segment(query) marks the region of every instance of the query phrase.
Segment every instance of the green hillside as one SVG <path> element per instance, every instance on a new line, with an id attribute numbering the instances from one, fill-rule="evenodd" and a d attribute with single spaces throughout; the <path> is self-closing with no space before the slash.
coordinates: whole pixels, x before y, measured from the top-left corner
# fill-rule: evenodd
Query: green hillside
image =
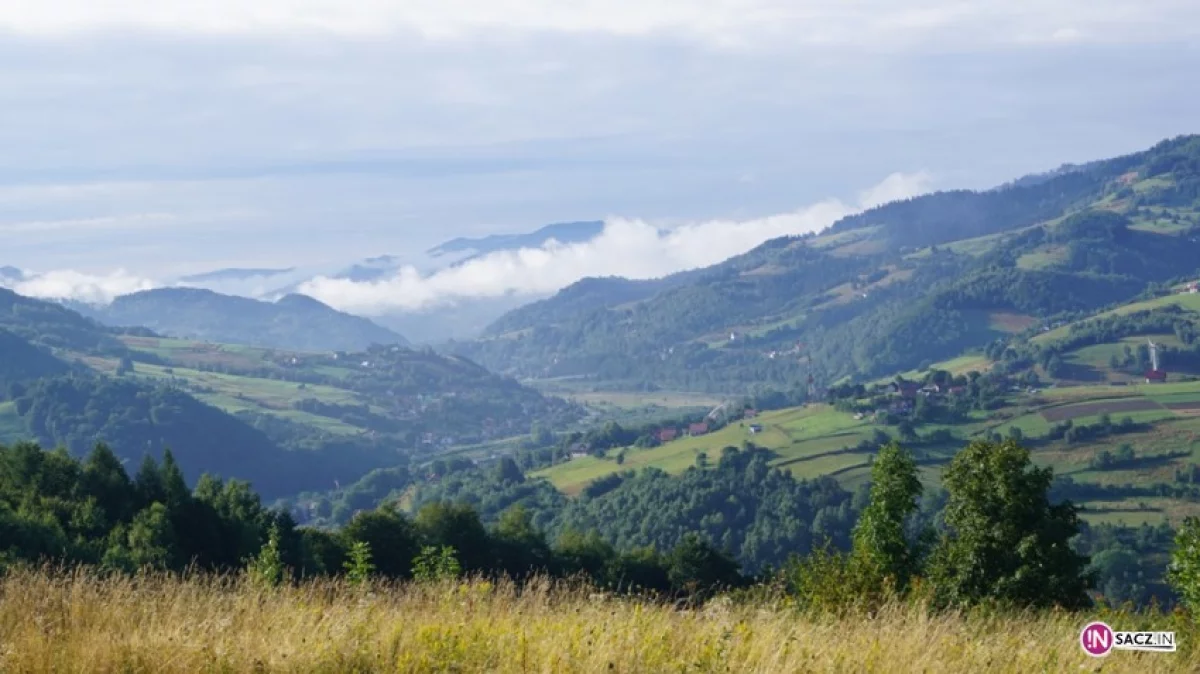
<path id="1" fill-rule="evenodd" d="M 340 312 L 314 299 L 301 295 L 287 295 L 275 302 L 267 302 L 191 288 L 160 288 L 118 297 L 110 304 L 102 307 L 78 306 L 81 310 L 107 325 L 127 327 L 137 326 L 181 338 L 302 350 L 365 349 L 373 344 L 408 345 L 404 337 L 365 318 Z"/>
<path id="2" fill-rule="evenodd" d="M 1162 485 L 1173 488 L 1192 484 L 1191 472 L 1200 470 L 1200 381 L 1158 385 L 1069 387 L 1011 393 L 1003 398 L 1003 405 L 989 411 L 971 411 L 961 421 L 916 423 L 906 443 L 915 447 L 932 484 L 943 464 L 967 441 L 997 434 L 1007 437 L 1016 429 L 1035 445 L 1034 461 L 1054 468 L 1056 475 L 1068 477 L 1082 486 L 1094 485 L 1103 488 L 1095 493 L 1079 488 L 1088 520 L 1139 522 L 1177 521 L 1183 514 L 1200 514 L 1200 500 L 1184 494 L 1160 493 Z M 740 447 L 747 442 L 773 451 L 772 464 L 806 480 L 831 475 L 850 490 L 867 479 L 869 462 L 880 442 L 904 435 L 896 426 L 822 403 L 771 412 L 730 425 L 714 433 L 678 439 L 650 449 L 629 447 L 610 450 L 601 457 L 576 458 L 533 473 L 573 496 L 598 479 L 624 471 L 654 468 L 676 475 L 701 462 L 701 455 L 715 459 L 726 446 Z M 1053 427 L 1069 421 L 1073 427 L 1090 427 L 1106 422 L 1118 425 L 1127 419 L 1133 424 L 1128 431 L 1076 441 L 1050 437 Z M 1122 445 L 1131 445 L 1136 458 L 1099 470 L 1093 465 L 1101 452 L 1116 453 Z M 760 432 L 751 433 L 750 425 L 761 426 Z"/>
<path id="3" fill-rule="evenodd" d="M 52 355 L 49 349 L 42 348 L 4 329 L 0 329 L 0 385 L 6 386 L 11 383 L 46 376 L 53 376 L 69 371 L 69 366 Z"/>
<path id="4" fill-rule="evenodd" d="M 586 412 L 580 405 L 544 395 L 513 380 L 492 373 L 465 359 L 395 346 L 373 347 L 357 352 L 300 352 L 155 337 L 142 330 L 122 335 L 59 305 L 3 293 L 9 311 L 0 315 L 0 439 L 36 439 L 48 447 L 63 445 L 78 455 L 104 440 L 125 460 L 136 464 L 145 453 L 156 455 L 170 447 L 195 471 L 253 480 L 264 493 L 274 496 L 335 487 L 338 481 L 352 482 L 373 469 L 424 460 L 455 448 L 528 436 L 535 424 L 562 429 L 581 420 Z"/>
<path id="5" fill-rule="evenodd" d="M 826 394 L 832 402 L 778 410 L 733 423 L 710 434 L 682 438 L 651 448 L 624 447 L 559 463 L 533 473 L 573 496 L 602 478 L 629 470 L 653 468 L 677 475 L 730 447 L 749 443 L 773 451 L 771 464 L 806 479 L 832 475 L 850 489 L 864 481 L 877 444 L 893 437 L 917 449 L 926 475 L 932 479 L 958 448 L 972 439 L 1014 435 L 1034 444 L 1034 459 L 1074 483 L 1062 487 L 1087 506 L 1086 519 L 1096 522 L 1177 522 L 1184 514 L 1200 514 L 1200 453 L 1200 294 L 1189 293 L 1191 282 L 1161 288 L 1161 296 L 1139 299 L 1083 315 L 1053 329 L 1027 325 L 990 344 L 984 352 L 969 353 L 856 387 L 848 377 Z M 874 414 L 897 400 L 877 392 L 895 379 L 965 387 L 962 402 L 942 392 L 930 411 Z M 1167 372 L 1167 383 L 1146 383 L 1150 340 L 1156 345 L 1161 368 Z"/>
<path id="6" fill-rule="evenodd" d="M 995 190 L 943 192 L 890 204 L 844 219 L 819 235 L 777 239 L 713 267 L 653 282 L 590 279 L 497 321 L 480 341 L 451 347 L 491 368 L 534 380 L 575 376 L 598 386 L 628 390 L 670 389 L 732 394 L 760 388 L 794 388 L 811 374 L 822 384 L 848 376 L 884 376 L 950 358 L 1068 313 L 1082 314 L 1136 297 L 1148 287 L 1197 272 L 1200 249 L 1200 137 L 1180 137 L 1137 154 L 1066 169 L 1039 181 L 1021 181 Z"/>

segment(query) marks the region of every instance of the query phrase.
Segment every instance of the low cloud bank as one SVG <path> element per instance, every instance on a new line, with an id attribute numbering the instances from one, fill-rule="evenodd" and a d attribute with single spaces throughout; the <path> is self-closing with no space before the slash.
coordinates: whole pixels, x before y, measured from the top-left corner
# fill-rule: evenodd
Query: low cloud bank
<path id="1" fill-rule="evenodd" d="M 45 299 L 74 300 L 95 304 L 106 304 L 118 296 L 153 288 L 158 285 L 154 281 L 133 275 L 122 269 L 106 274 L 89 274 L 71 270 L 58 270 L 41 273 L 25 271 L 18 277 L 0 277 L 0 286 L 7 287 L 21 295 Z"/>
<path id="2" fill-rule="evenodd" d="M 716 220 L 678 226 L 665 231 L 640 219 L 609 218 L 601 235 L 582 243 L 562 244 L 552 240 L 543 246 L 490 253 L 456 266 L 423 275 L 415 266 L 403 266 L 391 275 L 372 281 L 357 281 L 324 275 L 313 277 L 301 270 L 195 283 L 161 282 L 118 269 L 105 275 L 68 270 L 38 272 L 8 268 L 0 276 L 0 285 L 25 296 L 106 304 L 119 296 L 163 286 L 202 287 L 224 293 L 271 300 L 282 289 L 292 287 L 338 309 L 362 315 L 373 316 L 428 310 L 466 300 L 516 296 L 549 295 L 585 277 L 612 276 L 645 279 L 712 265 L 746 252 L 770 239 L 819 231 L 840 218 L 882 204 L 929 191 L 930 177 L 924 173 L 895 174 L 860 194 L 855 205 L 831 198 L 789 213 L 742 221 Z"/>
<path id="3" fill-rule="evenodd" d="M 424 310 L 464 299 L 552 293 L 583 278 L 614 275 L 634 279 L 655 278 L 681 271 L 708 266 L 746 252 L 773 238 L 819 231 L 842 217 L 882 204 L 928 191 L 930 177 L 924 172 L 913 174 L 894 174 L 859 195 L 856 205 L 832 198 L 789 213 L 744 221 L 716 220 L 680 226 L 664 232 L 642 220 L 609 218 L 601 235 L 587 242 L 565 245 L 552 241 L 541 247 L 491 253 L 461 265 L 425 275 L 408 265 L 387 278 L 366 282 L 320 276 L 300 285 L 299 291 L 342 310 L 367 315 Z"/>

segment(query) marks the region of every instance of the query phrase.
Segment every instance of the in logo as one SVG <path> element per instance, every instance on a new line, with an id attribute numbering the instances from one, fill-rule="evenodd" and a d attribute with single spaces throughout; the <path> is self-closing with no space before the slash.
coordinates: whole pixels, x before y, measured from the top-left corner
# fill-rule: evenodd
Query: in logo
<path id="1" fill-rule="evenodd" d="M 1104 622 L 1093 622 L 1085 626 L 1080 635 L 1080 645 L 1088 655 L 1094 657 L 1106 657 L 1113 649 L 1152 652 L 1176 652 L 1175 632 L 1142 632 L 1114 631 Z"/>
<path id="2" fill-rule="evenodd" d="M 1102 622 L 1094 622 L 1087 625 L 1081 633 L 1081 644 L 1084 651 L 1089 655 L 1095 657 L 1104 657 L 1112 650 L 1114 643 L 1114 632 L 1108 625 Z"/>

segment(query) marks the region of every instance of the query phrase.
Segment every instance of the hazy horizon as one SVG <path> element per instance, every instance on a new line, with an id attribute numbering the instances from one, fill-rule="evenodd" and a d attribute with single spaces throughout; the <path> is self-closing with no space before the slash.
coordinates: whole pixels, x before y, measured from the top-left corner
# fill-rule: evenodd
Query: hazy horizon
<path id="1" fill-rule="evenodd" d="M 760 0 L 563 5 L 541 1 L 304 3 L 269 0 L 251 7 L 223 0 L 199 10 L 180 3 L 131 0 L 99 6 L 78 0 L 0 6 L 1 101 L 0 228 L 7 241 L 0 263 L 40 272 L 39 292 L 98 299 L 214 269 L 296 267 L 305 274 L 328 273 L 364 258 L 388 254 L 418 261 L 425 250 L 452 237 L 527 232 L 553 222 L 605 219 L 617 233 L 594 245 L 498 257 L 450 275 L 403 271 L 383 284 L 311 283 L 308 291 L 333 305 L 369 315 L 506 292 L 549 293 L 583 274 L 646 277 L 721 260 L 768 235 L 809 231 L 859 204 L 861 193 L 891 176 L 909 176 L 897 197 L 931 189 L 991 187 L 1023 175 L 1143 149 L 1164 138 L 1193 131 L 1200 7 L 1177 1 L 1122 2 L 790 2 Z M 693 238 L 645 238 L 659 226 L 678 227 Z M 613 256 L 632 245 L 647 256 Z"/>

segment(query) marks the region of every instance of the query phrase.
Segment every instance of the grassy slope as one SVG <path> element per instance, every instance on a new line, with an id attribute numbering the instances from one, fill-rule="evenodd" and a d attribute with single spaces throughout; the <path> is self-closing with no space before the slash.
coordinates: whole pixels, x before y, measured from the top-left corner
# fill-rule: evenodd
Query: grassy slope
<path id="1" fill-rule="evenodd" d="M 996 431 L 1004 435 L 1015 426 L 1028 437 L 1044 436 L 1053 424 L 1070 417 L 1075 425 L 1096 423 L 1109 403 L 1114 407 L 1107 413 L 1116 422 L 1126 417 L 1151 427 L 1141 432 L 1115 436 L 1068 448 L 1062 441 L 1036 449 L 1035 460 L 1079 481 L 1121 485 L 1173 481 L 1175 470 L 1200 461 L 1200 411 L 1173 409 L 1120 410 L 1121 401 L 1150 399 L 1162 404 L 1200 402 L 1200 382 L 1177 382 L 1145 386 L 1140 378 L 1109 370 L 1109 357 L 1144 343 L 1147 337 L 1130 337 L 1115 343 L 1084 347 L 1065 354 L 1065 360 L 1094 381 L 1070 380 L 1068 385 L 1015 396 L 1008 407 L 966 423 L 947 427 L 961 443 Z M 676 474 L 695 464 L 701 452 L 716 460 L 722 448 L 749 441 L 777 452 L 776 464 L 805 479 L 832 474 L 851 489 L 868 477 L 864 453 L 841 451 L 871 437 L 877 429 L 895 435 L 894 429 L 858 420 L 822 404 L 763 414 L 757 421 L 765 431 L 752 436 L 745 425 L 736 424 L 706 436 L 681 439 L 649 450 L 626 449 L 621 466 L 614 460 L 621 450 L 613 450 L 604 458 L 578 459 L 538 472 L 567 494 L 576 494 L 591 481 L 618 471 L 652 467 Z M 1182 514 L 1200 514 L 1200 505 L 1178 503 L 1168 499 L 1142 498 L 1123 503 L 1094 502 L 1087 505 L 1099 510 L 1086 516 L 1097 521 L 1155 522 Z M 1159 462 L 1147 461 L 1144 469 L 1096 472 L 1087 470 L 1088 463 L 1100 450 L 1113 450 L 1125 442 L 1133 445 L 1139 454 L 1194 453 Z M 1177 294 L 1146 301 L 1134 302 L 1097 315 L 1116 315 L 1174 305 L 1200 313 L 1200 295 Z M 962 355 L 935 364 L 931 367 L 958 374 L 989 369 L 990 361 L 982 355 Z M 986 318 L 999 331 L 1017 332 L 1030 326 L 1030 318 L 1017 314 L 991 312 Z M 935 452 L 925 470 L 932 477 L 954 450 L 948 447 L 945 452 Z M 1044 345 L 1066 336 L 1069 325 L 1034 337 Z M 1165 345 L 1182 346 L 1175 335 L 1148 336 Z M 923 373 L 915 370 L 900 374 L 907 379 L 918 379 Z M 971 250 L 980 250 L 992 237 L 972 243 Z M 1109 381 L 1124 382 L 1127 386 L 1111 387 Z M 929 426 L 917 430 L 926 433 L 937 427 Z M 892 380 L 888 376 L 874 383 Z"/>
<path id="2" fill-rule="evenodd" d="M 687 437 L 650 449 L 626 449 L 624 464 L 617 464 L 615 457 L 621 450 L 613 450 L 604 458 L 587 457 L 560 464 L 535 474 L 547 478 L 566 493 L 576 493 L 592 480 L 618 471 L 654 467 L 676 475 L 694 464 L 699 454 L 704 453 L 714 462 L 718 459 L 722 448 L 728 446 L 740 447 L 746 440 L 777 452 L 776 464 L 786 468 L 798 477 L 810 478 L 866 462 L 866 455 L 840 452 L 844 449 L 870 437 L 875 427 L 824 405 L 813 405 L 767 413 L 750 422 L 732 424 L 714 433 L 695 437 Z M 751 434 L 748 427 L 752 424 L 762 425 L 762 433 Z"/>
<path id="3" fill-rule="evenodd" d="M 136 363 L 132 377 L 177 384 L 203 401 L 230 413 L 248 410 L 269 414 L 337 433 L 355 434 L 361 431 L 357 427 L 329 418 L 293 409 L 292 404 L 304 399 L 315 399 L 328 403 L 349 404 L 358 402 L 356 395 L 351 391 L 323 385 L 306 385 L 302 389 L 294 382 L 203 371 L 180 367 L 168 367 Z M 97 371 L 110 374 L 116 371 L 118 360 L 92 357 L 84 357 L 83 361 Z"/>
<path id="4" fill-rule="evenodd" d="M 1123 387 L 1091 386 L 1046 389 L 1034 395 L 1024 393 L 1014 396 L 1007 407 L 986 416 L 981 413 L 968 423 L 946 426 L 961 443 L 994 432 L 1006 434 L 1011 427 L 1019 427 L 1028 438 L 1047 434 L 1052 424 L 1069 418 L 1075 425 L 1095 424 L 1106 411 L 1115 422 L 1127 417 L 1150 428 L 1136 433 L 1117 435 L 1079 445 L 1057 442 L 1034 449 L 1034 461 L 1081 482 L 1121 485 L 1173 481 L 1174 471 L 1200 458 L 1200 411 L 1157 409 L 1121 411 L 1121 405 L 1133 401 L 1153 401 L 1160 404 L 1200 402 L 1200 381 Z M 606 457 L 574 459 L 538 472 L 566 494 L 578 494 L 589 482 L 615 472 L 653 467 L 676 475 L 694 464 L 702 452 L 715 462 L 722 448 L 750 441 L 777 453 L 774 463 L 802 479 L 831 474 L 852 489 L 867 477 L 869 452 L 845 451 L 879 430 L 894 436 L 896 429 L 853 417 L 824 404 L 769 412 L 750 422 L 736 423 L 706 436 L 682 438 L 655 448 L 611 450 Z M 1155 498 L 1131 498 L 1119 504 L 1098 501 L 1083 504 L 1092 508 L 1131 510 L 1126 520 L 1155 522 L 1185 514 L 1200 514 L 1200 505 Z M 1132 444 L 1140 456 L 1188 452 L 1192 454 L 1157 461 L 1151 460 L 1131 470 L 1094 472 L 1087 470 L 1088 463 L 1099 450 L 1114 450 L 1122 443 Z M 927 478 L 932 480 L 956 448 L 925 449 Z M 1110 512 L 1086 513 L 1088 519 L 1110 520 L 1117 516 Z M 762 425 L 762 433 L 749 434 L 749 423 Z M 917 430 L 926 433 L 942 426 L 925 426 Z M 624 451 L 624 462 L 618 465 L 615 457 Z M 1136 507 L 1143 500 L 1150 508 Z"/>
<path id="5" fill-rule="evenodd" d="M 1174 673 L 1200 671 L 1197 626 L 1186 619 L 1110 612 L 995 613 L 991 615 L 933 614 L 905 606 L 886 606 L 875 616 L 813 617 L 769 599 L 746 603 L 715 601 L 699 610 L 679 611 L 669 604 L 624 600 L 588 590 L 537 583 L 520 594 L 508 584 L 399 585 L 367 591 L 332 582 L 310 583 L 264 592 L 243 582 L 220 585 L 208 579 L 101 579 L 81 573 L 64 579 L 19 572 L 0 580 L 1 669 L 17 672 L 86 671 L 156 672 L 249 671 L 278 672 L 615 672 L 1015 672 L 1082 671 Z M 1169 654 L 1116 652 L 1099 662 L 1079 648 L 1079 629 L 1092 619 L 1103 619 L 1118 629 L 1176 630 L 1181 652 Z"/>
<path id="6" fill-rule="evenodd" d="M 1111 310 L 1099 313 L 1087 319 L 1102 318 L 1107 316 L 1122 315 L 1159 308 L 1172 305 L 1176 305 L 1191 311 L 1200 312 L 1200 294 L 1173 294 L 1148 300 L 1126 304 Z M 1070 323 L 1036 336 L 1030 341 L 1040 344 L 1047 344 L 1061 339 L 1069 335 Z"/>

